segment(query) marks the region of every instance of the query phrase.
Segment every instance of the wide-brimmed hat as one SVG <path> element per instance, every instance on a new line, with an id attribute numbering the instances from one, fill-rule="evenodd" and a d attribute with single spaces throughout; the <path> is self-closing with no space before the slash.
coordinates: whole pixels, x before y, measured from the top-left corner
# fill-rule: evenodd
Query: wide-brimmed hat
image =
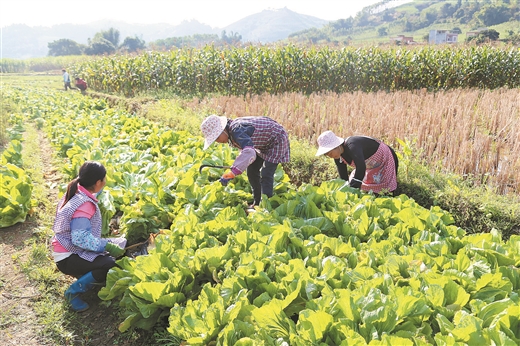
<path id="1" fill-rule="evenodd" d="M 227 122 L 227 118 L 224 116 L 210 115 L 201 124 L 200 128 L 204 137 L 205 137 L 204 150 L 208 148 L 220 135 L 224 130 L 226 126 Z"/>
<path id="2" fill-rule="evenodd" d="M 343 144 L 344 139 L 335 135 L 332 131 L 325 131 L 319 136 L 317 140 L 318 144 L 319 147 L 317 151 L 316 156 L 319 156 L 324 154 Z"/>

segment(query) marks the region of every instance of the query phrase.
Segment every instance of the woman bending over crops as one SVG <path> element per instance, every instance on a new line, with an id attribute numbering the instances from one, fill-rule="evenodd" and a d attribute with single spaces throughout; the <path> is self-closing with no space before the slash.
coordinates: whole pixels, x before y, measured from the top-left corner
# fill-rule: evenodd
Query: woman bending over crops
<path id="1" fill-rule="evenodd" d="M 263 193 L 268 197 L 273 196 L 274 174 L 279 163 L 289 162 L 290 156 L 290 146 L 287 131 L 279 124 L 270 118 L 262 116 L 255 116 L 241 117 L 231 120 L 224 116 L 210 115 L 201 123 L 201 130 L 205 138 L 204 150 L 208 148 L 213 142 L 226 143 L 233 147 L 240 149 L 240 153 L 236 158 L 230 170 L 221 177 L 220 181 L 224 186 L 236 176 L 246 171 L 253 193 L 254 205 L 259 205 Z"/>
<path id="2" fill-rule="evenodd" d="M 80 168 L 78 177 L 69 183 L 65 195 L 58 204 L 55 222 L 53 228 L 55 233 L 52 240 L 53 256 L 58 268 L 62 273 L 78 278 L 65 292 L 65 298 L 71 305 L 72 309 L 79 312 L 88 309 L 88 304 L 79 298 L 79 294 L 87 291 L 92 288 L 95 283 L 104 283 L 109 269 L 115 266 L 115 259 L 124 253 L 123 248 L 127 242 L 125 238 L 111 238 L 107 239 L 101 238 L 102 220 L 97 198 L 106 184 L 106 171 L 103 165 L 94 161 L 87 161 Z"/>
<path id="3" fill-rule="evenodd" d="M 349 186 L 367 191 L 372 191 L 378 194 L 385 191 L 392 192 L 396 190 L 397 184 L 398 159 L 393 149 L 380 140 L 364 136 L 352 136 L 345 139 L 337 136 L 331 131 L 325 131 L 317 139 L 319 147 L 315 156 L 326 155 L 335 161 L 340 178 L 349 182 Z M 355 167 L 349 176 L 347 171 L 347 165 Z"/>
<path id="4" fill-rule="evenodd" d="M 88 87 L 88 85 L 85 80 L 81 79 L 83 78 L 76 77 L 75 80 L 75 86 L 81 91 L 82 95 L 86 95 L 86 90 Z"/>

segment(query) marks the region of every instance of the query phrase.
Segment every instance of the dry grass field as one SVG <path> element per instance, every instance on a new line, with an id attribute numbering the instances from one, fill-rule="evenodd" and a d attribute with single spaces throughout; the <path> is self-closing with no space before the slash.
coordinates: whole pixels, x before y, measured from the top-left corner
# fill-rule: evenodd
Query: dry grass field
<path id="1" fill-rule="evenodd" d="M 266 115 L 280 122 L 295 136 L 315 143 L 321 131 L 332 130 L 339 136 L 368 135 L 382 139 L 398 148 L 398 139 L 416 143 L 412 145 L 428 163 L 444 171 L 472 177 L 475 181 L 485 182 L 500 193 L 520 192 L 520 159 L 517 154 L 520 150 L 520 93 L 518 89 L 498 89 L 494 90 L 458 90 L 437 92 L 415 91 L 364 93 L 360 92 L 339 94 L 325 93 L 308 96 L 296 93 L 253 96 L 247 98 L 223 96 L 191 101 L 186 105 L 198 109 L 217 109 L 219 114 L 231 117 L 250 115 Z"/>

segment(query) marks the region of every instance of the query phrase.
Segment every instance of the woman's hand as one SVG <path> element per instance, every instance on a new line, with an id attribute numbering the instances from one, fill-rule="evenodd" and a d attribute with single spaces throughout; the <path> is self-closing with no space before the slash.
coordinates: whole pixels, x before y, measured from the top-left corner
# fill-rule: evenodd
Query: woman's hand
<path id="1" fill-rule="evenodd" d="M 234 178 L 235 178 L 235 174 L 232 172 L 230 171 L 223 174 L 219 181 L 223 186 L 227 186 L 228 182 Z"/>
<path id="2" fill-rule="evenodd" d="M 112 257 L 117 258 L 123 255 L 125 251 L 125 250 L 114 244 L 109 242 L 106 243 L 105 249 Z"/>

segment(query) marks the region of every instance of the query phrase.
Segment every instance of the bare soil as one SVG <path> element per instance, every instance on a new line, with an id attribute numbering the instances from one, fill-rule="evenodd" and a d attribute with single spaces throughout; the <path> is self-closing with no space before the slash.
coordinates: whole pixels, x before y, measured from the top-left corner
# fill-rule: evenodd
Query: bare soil
<path id="1" fill-rule="evenodd" d="M 111 304 L 101 301 L 97 295 L 100 286 L 81 296 L 91 307 L 83 313 L 77 313 L 71 310 L 63 297 L 63 291 L 72 283 L 74 279 L 63 274 L 59 275 L 61 292 L 50 292 L 51 298 L 55 298 L 57 304 L 63 304 L 66 323 L 61 327 L 63 331 L 59 339 L 67 340 L 58 344 L 56 336 L 52 337 L 43 332 L 46 321 L 44 316 L 38 315 L 38 305 L 43 300 L 46 287 L 37 281 L 29 279 L 20 266 L 21 263 L 26 263 L 31 255 L 32 246 L 28 242 L 33 237 L 37 237 L 33 231 L 43 226 L 43 222 L 37 218 L 36 213 L 24 222 L 0 230 L 0 345 L 21 345 L 25 346 L 44 345 L 121 345 L 129 346 L 146 345 L 154 344 L 150 338 L 151 332 L 138 331 L 119 333 L 118 326 L 123 320 L 117 310 L 117 301 Z M 39 139 L 44 170 L 43 174 L 48 188 L 48 197 L 50 201 L 58 201 L 58 192 L 56 188 L 50 188 L 62 179 L 57 170 L 52 163 L 52 149 L 47 139 L 40 134 Z M 49 262 L 50 269 L 58 272 L 53 262 Z"/>
<path id="2" fill-rule="evenodd" d="M 15 262 L 15 258 L 21 256 L 25 256 L 24 247 L 24 241 L 32 236 L 31 229 L 35 223 L 30 222 L 27 222 L 4 229 L 0 230 L 0 345 L 40 345 L 45 344 L 39 339 L 38 332 L 38 319 L 32 307 L 35 302 L 40 298 L 39 290 L 31 284 L 24 273 L 19 270 L 18 266 Z"/>

